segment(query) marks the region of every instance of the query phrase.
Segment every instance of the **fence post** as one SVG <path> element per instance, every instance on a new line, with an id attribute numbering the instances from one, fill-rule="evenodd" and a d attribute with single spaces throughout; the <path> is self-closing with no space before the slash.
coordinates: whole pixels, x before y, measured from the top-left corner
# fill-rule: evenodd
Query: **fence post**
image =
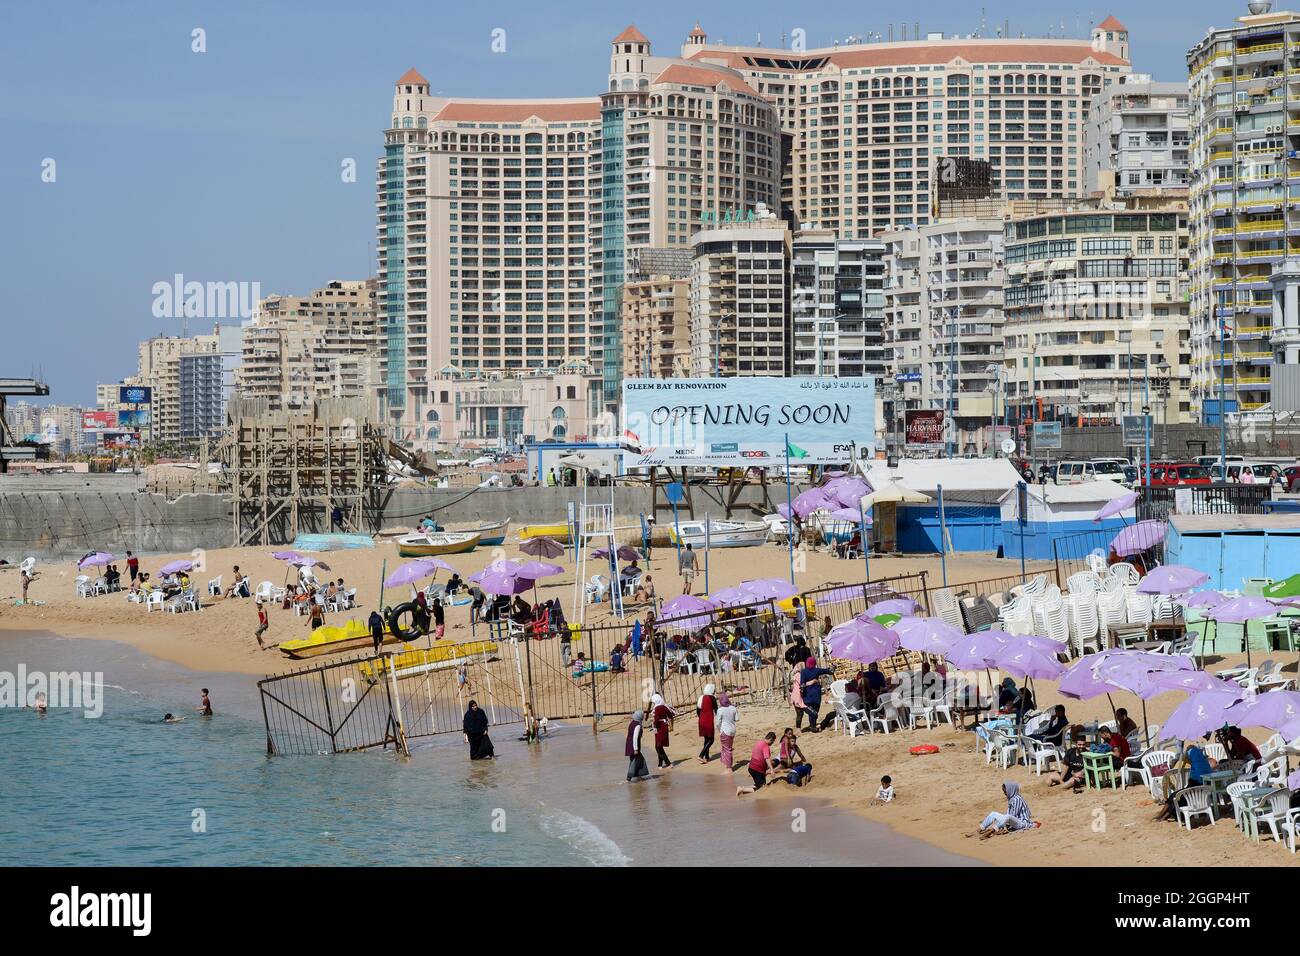
<path id="1" fill-rule="evenodd" d="M 588 626 L 587 633 L 589 647 L 588 652 L 588 660 L 592 670 L 590 676 L 591 680 L 592 730 L 594 736 L 598 733 L 598 708 L 596 686 L 596 673 L 594 667 L 596 659 L 594 649 L 594 629 Z"/>
<path id="2" fill-rule="evenodd" d="M 923 569 L 920 572 L 922 592 L 924 599 L 927 616 L 932 616 L 932 607 L 928 588 L 927 571 Z"/>

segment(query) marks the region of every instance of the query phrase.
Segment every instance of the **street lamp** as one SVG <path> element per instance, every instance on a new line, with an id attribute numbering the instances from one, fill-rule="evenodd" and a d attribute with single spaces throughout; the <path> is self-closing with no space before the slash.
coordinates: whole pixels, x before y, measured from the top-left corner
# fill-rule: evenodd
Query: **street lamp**
<path id="1" fill-rule="evenodd" d="M 993 447 L 993 457 L 998 457 L 1000 453 L 997 438 L 998 433 L 997 422 L 998 395 L 1001 389 L 1003 366 L 999 364 L 990 364 L 985 366 L 985 373 L 992 377 L 987 389 L 992 393 L 991 424 L 991 443 Z M 1005 410 L 1005 398 L 1003 404 Z"/>

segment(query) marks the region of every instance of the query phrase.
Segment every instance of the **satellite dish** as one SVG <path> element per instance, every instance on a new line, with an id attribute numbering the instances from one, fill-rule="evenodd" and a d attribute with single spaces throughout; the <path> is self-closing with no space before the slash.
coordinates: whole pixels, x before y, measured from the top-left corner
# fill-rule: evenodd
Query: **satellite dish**
<path id="1" fill-rule="evenodd" d="M 1017 446 L 1015 440 L 1008 438 L 1001 443 L 1001 450 L 1004 455 L 1011 455 L 1015 453 Z"/>

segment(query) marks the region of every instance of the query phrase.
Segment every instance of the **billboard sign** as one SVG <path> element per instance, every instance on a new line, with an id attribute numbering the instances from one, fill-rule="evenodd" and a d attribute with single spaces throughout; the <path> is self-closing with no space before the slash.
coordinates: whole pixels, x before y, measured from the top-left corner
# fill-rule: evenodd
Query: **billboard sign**
<path id="1" fill-rule="evenodd" d="M 82 412 L 82 431 L 103 431 L 109 429 L 115 429 L 119 427 L 118 413 L 114 411 L 101 411 L 91 410 Z"/>
<path id="2" fill-rule="evenodd" d="M 744 377 L 687 379 L 627 379 L 623 385 L 623 437 L 638 450 L 625 453 L 625 468 L 675 465 L 734 466 L 783 466 L 786 456 L 803 465 L 844 463 L 875 445 L 875 391 L 873 379 Z"/>
<path id="3" fill-rule="evenodd" d="M 104 433 L 102 444 L 105 448 L 114 449 L 135 448 L 140 446 L 140 436 L 139 432 L 123 431 Z"/>
<path id="4" fill-rule="evenodd" d="M 1033 451 L 1052 450 L 1058 450 L 1062 448 L 1062 438 L 1061 423 L 1056 421 L 1049 422 L 1035 422 L 1033 428 Z"/>
<path id="5" fill-rule="evenodd" d="M 116 413 L 118 427 L 127 430 L 136 430 L 149 426 L 151 419 L 151 411 L 147 408 L 121 410 Z"/>
<path id="6" fill-rule="evenodd" d="M 908 448 L 917 449 L 941 449 L 944 444 L 945 422 L 945 412 L 941 410 L 905 410 L 905 443 Z"/>
<path id="7" fill-rule="evenodd" d="M 119 403 L 136 405 L 141 404 L 151 404 L 152 394 L 151 386 L 119 386 Z"/>

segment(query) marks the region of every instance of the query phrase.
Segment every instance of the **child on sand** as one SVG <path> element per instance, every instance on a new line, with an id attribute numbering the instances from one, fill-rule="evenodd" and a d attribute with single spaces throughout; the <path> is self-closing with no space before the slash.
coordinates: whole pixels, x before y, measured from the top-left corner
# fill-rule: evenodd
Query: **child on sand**
<path id="1" fill-rule="evenodd" d="M 894 801 L 895 792 L 892 783 L 892 779 L 888 774 L 881 778 L 880 786 L 874 798 L 870 801 L 870 805 L 880 805 Z"/>

